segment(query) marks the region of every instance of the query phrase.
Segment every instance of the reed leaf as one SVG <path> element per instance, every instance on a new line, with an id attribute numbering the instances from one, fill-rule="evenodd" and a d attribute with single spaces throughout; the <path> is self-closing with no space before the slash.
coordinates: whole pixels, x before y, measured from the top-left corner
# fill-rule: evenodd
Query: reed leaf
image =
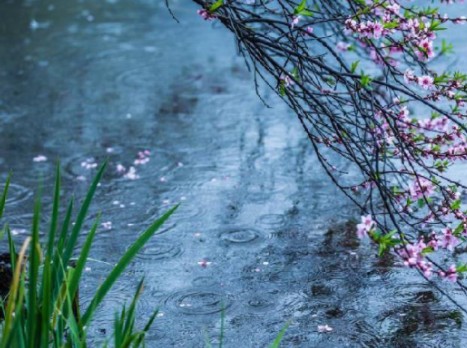
<path id="1" fill-rule="evenodd" d="M 83 325 L 87 325 L 93 314 L 96 309 L 110 289 L 136 255 L 141 249 L 157 231 L 163 224 L 175 211 L 179 207 L 176 205 L 158 219 L 145 231 L 139 237 L 130 247 L 121 258 L 117 264 L 97 290 L 90 304 L 82 318 Z"/>

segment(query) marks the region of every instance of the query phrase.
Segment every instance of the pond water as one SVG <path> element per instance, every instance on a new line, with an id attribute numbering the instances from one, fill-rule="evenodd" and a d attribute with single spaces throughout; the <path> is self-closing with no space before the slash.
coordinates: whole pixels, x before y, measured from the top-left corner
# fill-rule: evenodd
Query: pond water
<path id="1" fill-rule="evenodd" d="M 183 203 L 159 234 L 147 245 L 104 303 L 90 331 L 90 340 L 96 345 L 110 336 L 114 312 L 131 297 L 139 280 L 145 275 L 145 288 L 137 314 L 142 323 L 157 307 L 161 311 L 148 338 L 150 347 L 203 347 L 206 341 L 219 342 L 221 310 L 225 307 L 225 347 L 266 347 L 288 320 L 290 324 L 283 347 L 460 347 L 467 344 L 463 315 L 413 272 L 400 267 L 390 258 L 378 259 L 367 245 L 360 246 L 349 219 L 359 217 L 353 206 L 337 191 L 320 168 L 295 116 L 267 91 L 264 96 L 273 108 L 266 108 L 254 93 L 252 78 L 236 54 L 233 40 L 228 32 L 201 20 L 188 0 L 172 1 L 181 24 L 176 24 L 159 1 L 108 0 L 104 1 L 1 1 L 0 6 L 0 170 L 3 179 L 11 169 L 14 173 L 6 215 L 19 241 L 27 235 L 31 220 L 33 193 L 42 181 L 45 211 L 49 211 L 55 159 L 60 158 L 64 171 L 64 189 L 82 197 L 99 163 L 108 157 L 110 165 L 96 197 L 91 218 L 101 211 L 103 224 L 92 251 L 91 260 L 81 292 L 83 307 L 92 292 L 119 257 L 140 232 L 173 204 Z M 118 172 L 119 164 L 128 169 L 143 150 L 150 151 L 128 176 Z M 326 324 L 334 328 L 330 334 L 319 333 L 316 326 Z"/>

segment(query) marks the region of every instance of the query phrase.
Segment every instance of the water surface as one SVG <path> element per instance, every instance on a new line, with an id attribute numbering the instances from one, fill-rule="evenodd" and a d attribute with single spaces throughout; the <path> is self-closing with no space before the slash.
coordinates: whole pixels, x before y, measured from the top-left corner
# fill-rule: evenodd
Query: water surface
<path id="1" fill-rule="evenodd" d="M 54 163 L 59 158 L 64 169 L 64 188 L 81 198 L 95 171 L 94 164 L 109 158 L 109 166 L 93 207 L 92 218 L 101 210 L 104 226 L 99 233 L 91 257 L 104 262 L 91 262 L 81 291 L 83 307 L 88 303 L 90 294 L 140 231 L 172 205 L 183 203 L 158 236 L 151 240 L 114 289 L 93 324 L 90 335 L 95 344 L 111 336 L 111 321 L 118 306 L 129 300 L 139 280 L 145 275 L 145 289 L 137 317 L 143 321 L 158 307 L 161 311 L 149 336 L 149 347 L 203 347 L 207 336 L 214 344 L 219 339 L 221 310 L 225 307 L 225 347 L 265 347 L 289 320 L 284 347 L 459 347 L 466 343 L 463 315 L 413 273 L 398 266 L 391 258 L 377 259 L 374 250 L 360 245 L 348 220 L 359 214 L 324 175 L 295 116 L 267 91 L 264 96 L 273 108 L 266 108 L 254 93 L 251 76 L 237 56 L 230 33 L 199 19 L 189 1 L 174 1 L 174 9 L 181 22 L 177 25 L 158 1 L 111 0 L 98 2 L 84 1 L 2 1 L 0 5 L 0 171 L 4 179 L 9 169 L 15 173 L 6 215 L 19 240 L 24 239 L 31 223 L 32 198 L 39 181 L 43 184 L 45 211 L 49 211 Z M 150 150 L 150 162 L 136 167 L 138 179 L 132 180 L 117 172 L 117 165 L 131 166 L 139 151 Z M 317 326 L 327 324 L 335 329 L 330 334 L 318 333 Z M 33 162 L 37 155 L 47 156 L 47 162 Z M 345 173 L 347 167 L 336 159 L 334 164 Z"/>

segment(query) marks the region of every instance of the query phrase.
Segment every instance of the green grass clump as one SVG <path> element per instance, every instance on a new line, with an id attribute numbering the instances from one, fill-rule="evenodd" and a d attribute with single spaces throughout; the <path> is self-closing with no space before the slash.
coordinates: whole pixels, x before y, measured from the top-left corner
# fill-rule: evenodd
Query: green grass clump
<path id="1" fill-rule="evenodd" d="M 35 202 L 31 235 L 26 239 L 18 254 L 8 226 L 4 227 L 8 240 L 13 275 L 9 293 L 2 306 L 4 318 L 0 325 L 0 348 L 87 347 L 86 333 L 98 308 L 113 285 L 140 250 L 177 208 L 176 206 L 165 213 L 142 233 L 127 250 L 95 292 L 88 307 L 81 314 L 77 300 L 79 286 L 99 222 L 99 216 L 87 234 L 83 245 L 79 251 L 76 243 L 82 232 L 84 222 L 97 187 L 105 169 L 105 163 L 100 168 L 89 188 L 87 194 L 78 211 L 77 216 L 73 219 L 74 202 L 72 198 L 69 202 L 63 220 L 59 222 L 61 180 L 60 167 L 57 165 L 51 220 L 44 246 L 39 239 L 41 201 L 39 195 Z M 132 302 L 117 315 L 114 322 L 113 347 L 137 347 L 144 346 L 144 337 L 157 315 L 155 311 L 141 332 L 135 328 L 135 313 L 136 303 L 142 291 L 143 285 L 141 280 Z M 8 178 L 0 201 L 0 219 L 4 211 L 10 178 Z"/>

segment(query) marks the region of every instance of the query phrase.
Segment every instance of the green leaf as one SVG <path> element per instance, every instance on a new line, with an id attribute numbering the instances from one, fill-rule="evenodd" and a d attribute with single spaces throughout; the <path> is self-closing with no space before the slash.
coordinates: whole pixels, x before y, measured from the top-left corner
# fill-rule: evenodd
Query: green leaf
<path id="1" fill-rule="evenodd" d="M 387 249 L 387 245 L 386 244 L 382 242 L 382 243 L 379 244 L 378 255 L 378 256 L 382 256 L 386 250 Z"/>
<path id="2" fill-rule="evenodd" d="M 280 96 L 284 97 L 286 94 L 286 88 L 282 82 L 279 86 L 279 92 Z"/>
<path id="3" fill-rule="evenodd" d="M 80 256 L 76 262 L 73 272 L 73 274 L 69 281 L 68 288 L 68 292 L 69 296 L 73 299 L 77 292 L 79 285 L 80 280 L 87 261 L 91 246 L 94 240 L 95 233 L 96 233 L 99 221 L 99 216 L 94 223 L 89 233 L 81 250 Z"/>
<path id="4" fill-rule="evenodd" d="M 366 75 L 362 70 L 361 74 L 361 78 L 360 81 L 361 85 L 365 88 L 368 88 L 370 85 L 372 81 L 372 78 L 368 75 Z"/>
<path id="5" fill-rule="evenodd" d="M 56 173 L 53 204 L 52 211 L 52 216 L 48 238 L 47 247 L 47 256 L 49 259 L 52 255 L 52 250 L 54 245 L 57 226 L 59 208 L 60 192 L 61 180 L 60 167 L 60 163 L 57 162 Z"/>
<path id="6" fill-rule="evenodd" d="M 451 209 L 454 210 L 456 210 L 460 209 L 461 205 L 461 202 L 459 198 L 458 200 L 454 201 L 451 205 Z"/>
<path id="7" fill-rule="evenodd" d="M 4 210 L 6 203 L 7 195 L 10 183 L 11 176 L 11 172 L 8 176 L 6 181 L 4 187 L 2 195 L 0 199 L 0 219 L 3 215 Z"/>
<path id="8" fill-rule="evenodd" d="M 417 203 L 419 208 L 423 208 L 425 205 L 426 204 L 425 199 L 421 198 L 419 199 L 418 199 Z"/>
<path id="9" fill-rule="evenodd" d="M 41 251 L 39 241 L 39 226 L 41 205 L 40 192 L 35 199 L 34 209 L 32 234 L 29 257 L 29 268 L 27 309 L 28 313 L 27 315 L 28 319 L 27 331 L 28 345 L 31 348 L 35 348 L 39 340 L 37 320 L 39 320 L 40 316 L 37 300 L 38 300 L 37 290 L 40 261 Z"/>
<path id="10" fill-rule="evenodd" d="M 306 9 L 306 6 L 307 0 L 302 0 L 299 4 L 294 10 L 294 14 L 298 15 L 299 14 L 304 10 Z"/>
<path id="11" fill-rule="evenodd" d="M 399 25 L 399 23 L 394 21 L 390 22 L 388 22 L 383 25 L 384 28 L 387 29 L 393 29 L 398 27 Z"/>
<path id="12" fill-rule="evenodd" d="M 453 232 L 453 235 L 458 236 L 464 231 L 464 224 L 462 221 L 455 229 Z"/>
<path id="13" fill-rule="evenodd" d="M 310 11 L 306 9 L 304 10 L 303 10 L 298 14 L 300 15 L 309 17 L 313 16 L 313 12 Z"/>
<path id="14" fill-rule="evenodd" d="M 350 69 L 351 73 L 355 73 L 356 70 L 360 62 L 358 59 L 357 61 L 356 61 L 351 64 L 351 68 Z"/>
<path id="15" fill-rule="evenodd" d="M 448 43 L 444 38 L 441 42 L 440 54 L 446 54 L 453 53 L 454 49 L 453 45 L 450 43 Z"/>
<path id="16" fill-rule="evenodd" d="M 279 348 L 280 346 L 280 344 L 285 334 L 285 333 L 289 326 L 289 323 L 287 323 L 281 330 L 273 342 L 270 346 L 270 348 Z"/>
<path id="17" fill-rule="evenodd" d="M 60 174 L 60 164 L 57 162 L 53 204 L 52 209 L 52 215 L 48 237 L 46 253 L 42 275 L 41 290 L 42 314 L 41 334 L 42 346 L 47 346 L 49 338 L 48 337 L 50 329 L 50 318 L 52 311 L 53 297 L 52 289 L 53 279 L 53 266 L 52 262 L 53 258 L 53 248 L 54 248 L 58 217 L 59 207 L 61 177 Z"/>
<path id="18" fill-rule="evenodd" d="M 97 290 L 81 321 L 83 326 L 87 324 L 96 309 L 110 289 L 132 260 L 141 249 L 163 224 L 175 211 L 179 207 L 176 205 L 157 220 L 145 231 L 140 236 L 130 247 L 122 257 L 104 281 Z"/>
<path id="19" fill-rule="evenodd" d="M 426 247 L 422 250 L 422 254 L 425 255 L 433 252 L 434 251 L 433 247 L 429 246 L 430 247 Z"/>
<path id="20" fill-rule="evenodd" d="M 294 67 L 291 72 L 291 73 L 295 80 L 299 81 L 300 80 L 299 71 L 297 67 Z"/>
<path id="21" fill-rule="evenodd" d="M 219 341 L 219 348 L 222 348 L 224 339 L 225 323 L 225 308 L 223 304 L 222 303 L 221 314 L 221 323 Z"/>
<path id="22" fill-rule="evenodd" d="M 79 212 L 70 236 L 67 241 L 65 250 L 62 259 L 64 265 L 67 265 L 70 259 L 76 244 L 77 239 L 82 226 L 86 218 L 89 207 L 93 198 L 95 192 L 104 172 L 107 163 L 105 161 L 98 171 L 90 187 L 83 203 Z"/>
<path id="23" fill-rule="evenodd" d="M 209 12 L 212 13 L 214 12 L 222 6 L 224 5 L 224 0 L 218 0 L 212 4 L 209 8 Z"/>

